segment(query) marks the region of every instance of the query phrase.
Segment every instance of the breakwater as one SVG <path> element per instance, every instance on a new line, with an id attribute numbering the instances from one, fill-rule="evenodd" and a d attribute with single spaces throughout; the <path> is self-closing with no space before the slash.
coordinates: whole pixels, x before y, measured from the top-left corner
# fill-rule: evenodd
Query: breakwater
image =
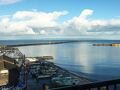
<path id="1" fill-rule="evenodd" d="M 93 44 L 93 46 L 109 46 L 120 47 L 120 43 L 113 43 L 109 44 Z"/>

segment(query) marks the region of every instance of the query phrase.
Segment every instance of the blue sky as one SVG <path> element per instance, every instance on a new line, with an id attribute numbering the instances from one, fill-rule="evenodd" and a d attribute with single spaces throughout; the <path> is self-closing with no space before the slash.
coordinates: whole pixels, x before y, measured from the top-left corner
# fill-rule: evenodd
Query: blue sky
<path id="1" fill-rule="evenodd" d="M 120 11 L 119 13 L 120 5 L 119 7 L 120 1 L 120 0 L 103 0 L 105 1 L 99 0 L 21 0 L 20 2 L 13 4 L 4 5 L 0 5 L 0 15 L 12 14 L 16 12 L 17 11 L 24 10 L 28 10 L 37 9 L 39 11 L 49 12 L 56 11 L 61 11 L 66 10 L 71 13 L 66 17 L 68 17 L 72 18 L 71 17 L 79 15 L 82 10 L 86 9 L 90 9 L 94 10 L 94 14 L 93 18 L 101 18 L 105 19 L 112 18 L 120 16 Z"/>
<path id="2" fill-rule="evenodd" d="M 4 36 L 4 38 L 7 34 L 9 36 L 13 35 L 17 37 L 18 36 L 25 35 L 25 36 L 33 34 L 37 36 L 57 36 L 85 36 L 96 37 L 96 38 L 101 36 L 101 35 L 105 37 L 111 36 L 111 38 L 118 38 L 120 31 L 120 11 L 119 13 L 120 8 L 119 3 L 120 5 L 120 0 L 0 0 L 0 31 L 1 37 Z M 36 25 L 36 23 L 40 23 L 40 25 Z M 26 17 L 30 18 L 26 20 Z M 51 22 L 52 24 L 49 23 Z M 15 28 L 18 27 L 20 28 Z M 19 30 L 22 29 L 24 30 Z"/>

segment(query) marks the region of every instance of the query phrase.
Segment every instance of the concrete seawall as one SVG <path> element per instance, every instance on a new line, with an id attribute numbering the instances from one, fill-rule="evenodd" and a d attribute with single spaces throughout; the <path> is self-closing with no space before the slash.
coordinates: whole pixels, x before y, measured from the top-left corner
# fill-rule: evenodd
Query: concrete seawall
<path id="1" fill-rule="evenodd" d="M 110 44 L 93 44 L 93 46 L 111 46 L 116 47 L 120 47 L 120 43 L 112 43 Z"/>

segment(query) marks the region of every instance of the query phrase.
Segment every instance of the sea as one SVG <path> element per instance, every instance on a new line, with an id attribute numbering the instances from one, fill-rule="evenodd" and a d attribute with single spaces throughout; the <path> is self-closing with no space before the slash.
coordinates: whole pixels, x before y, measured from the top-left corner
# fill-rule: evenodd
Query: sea
<path id="1" fill-rule="evenodd" d="M 79 75 L 86 78 L 97 81 L 108 80 L 116 79 L 120 78 L 120 47 L 104 46 L 95 46 L 92 44 L 105 43 L 120 43 L 120 41 L 118 40 L 80 40 L 76 42 L 63 43 L 59 44 L 48 44 L 24 46 L 17 46 L 22 53 L 29 57 L 30 56 L 53 56 L 54 59 L 51 61 L 53 62 L 61 67 L 66 69 Z M 44 41 L 40 40 L 0 40 L 0 44 L 3 45 L 10 45 L 29 44 L 34 44 L 42 42 L 48 42 L 48 40 Z M 61 40 L 57 41 L 57 40 L 53 42 L 61 42 L 59 41 Z"/>

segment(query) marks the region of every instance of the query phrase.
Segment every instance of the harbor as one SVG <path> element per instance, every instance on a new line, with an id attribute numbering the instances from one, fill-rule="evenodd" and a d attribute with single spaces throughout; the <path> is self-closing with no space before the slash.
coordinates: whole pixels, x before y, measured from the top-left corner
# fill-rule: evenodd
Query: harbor
<path id="1" fill-rule="evenodd" d="M 0 90 L 120 90 L 120 0 L 0 0 Z"/>
<path id="2" fill-rule="evenodd" d="M 111 79 L 113 78 L 108 79 L 106 78 L 110 76 L 107 74 L 107 77 L 104 77 L 100 76 L 105 80 L 98 80 L 87 77 L 82 73 L 80 74 L 73 71 L 73 72 L 61 66 L 62 65 L 66 66 L 66 67 L 70 66 L 71 69 L 77 67 L 77 69 L 82 68 L 81 71 L 92 71 L 97 68 L 92 69 L 91 67 L 87 68 L 84 68 L 84 66 L 77 65 L 80 63 L 73 65 L 75 64 L 69 64 L 71 65 L 65 64 L 61 64 L 66 62 L 64 61 L 68 59 L 67 63 L 70 63 L 68 62 L 70 58 L 66 57 L 62 58 L 63 54 L 59 54 L 59 61 L 62 63 L 57 63 L 55 62 L 56 58 L 54 55 L 55 54 L 41 54 L 42 50 L 39 48 L 37 48 L 41 46 L 35 46 L 37 47 L 36 52 L 30 48 L 36 48 L 31 46 L 29 48 L 25 47 L 21 47 L 24 49 L 22 49 L 18 47 L 14 47 L 2 46 L 4 45 L 0 46 L 0 90 L 34 90 L 32 89 L 39 90 L 117 90 L 115 89 L 119 90 L 120 89 L 119 86 L 120 81 L 119 78 L 117 78 Z M 90 45 L 88 46 L 92 48 L 91 50 L 95 50 L 97 48 L 100 48 L 99 50 L 102 50 L 102 48 L 103 47 L 94 47 Z M 21 50 L 26 50 L 28 54 L 29 53 L 36 53 L 33 55 L 29 54 L 28 56 L 26 53 L 20 53 L 24 51 Z M 87 59 L 84 57 L 78 59 L 77 57 L 75 60 L 80 60 L 84 61 Z M 48 47 L 52 49 L 48 49 L 46 45 L 45 46 L 46 52 L 48 52 L 47 49 L 52 51 L 50 52 L 52 52 L 53 48 L 50 47 Z M 80 51 L 78 54 L 78 48 L 77 51 L 76 55 L 78 56 L 84 54 L 84 52 L 80 53 Z M 73 57 L 74 54 L 67 54 L 71 57 Z M 81 64 L 85 64 L 87 62 L 80 62 Z M 120 48 L 113 48 L 111 49 L 116 49 L 118 50 Z M 58 48 L 59 50 L 63 51 L 63 49 Z M 106 69 L 105 71 L 106 73 L 109 73 Z M 97 70 L 97 73 L 99 73 L 99 70 Z M 98 75 L 93 76 L 96 78 L 97 76 Z M 62 43 L 61 46 L 64 46 Z M 82 44 L 82 46 L 84 45 L 86 44 Z M 116 70 L 113 71 L 117 71 L 117 68 Z M 42 47 L 41 47 L 42 49 L 44 48 Z M 98 49 L 97 49 L 97 53 L 98 51 Z M 64 55 L 66 53 L 65 51 Z M 113 55 L 115 53 L 114 51 Z M 104 73 L 103 70 L 102 73 Z M 119 74 L 118 71 L 117 74 Z M 110 48 L 109 46 L 108 49 Z"/>
<path id="3" fill-rule="evenodd" d="M 60 67 L 51 61 L 55 58 L 51 56 L 44 56 L 30 57 L 26 57 L 18 50 L 20 49 L 5 46 L 1 46 L 0 51 L 1 58 L 1 62 L 2 64 L 3 62 L 3 66 L 1 66 L 0 71 L 0 77 L 8 77 L 4 79 L 3 80 L 4 84 L 0 84 L 0 90 L 34 90 L 32 89 L 39 90 L 45 90 L 57 88 L 66 86 L 81 85 L 86 84 L 91 82 L 89 79 L 85 78 L 68 71 L 63 68 Z M 12 79 L 14 76 L 14 80 Z M 7 70 L 7 72 L 4 71 Z M 5 66 L 4 64 L 5 62 Z M 16 75 L 16 79 L 15 77 Z"/>

